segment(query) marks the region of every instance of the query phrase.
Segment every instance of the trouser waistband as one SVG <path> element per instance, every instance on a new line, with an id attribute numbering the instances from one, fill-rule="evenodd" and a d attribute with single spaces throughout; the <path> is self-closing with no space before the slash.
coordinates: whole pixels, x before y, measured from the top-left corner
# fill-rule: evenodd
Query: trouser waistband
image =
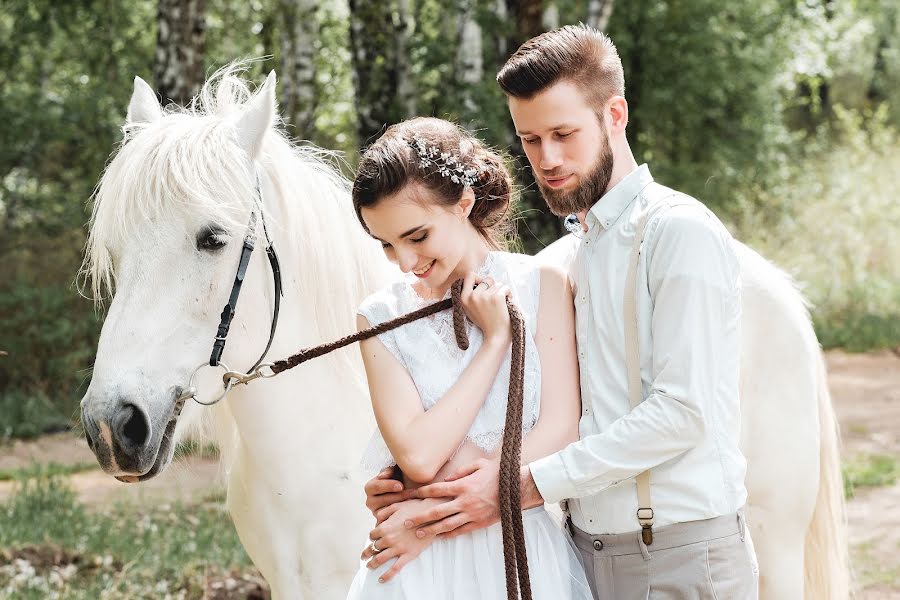
<path id="1" fill-rule="evenodd" d="M 641 538 L 641 529 L 630 533 L 592 535 L 580 529 L 569 520 L 568 525 L 576 546 L 587 552 L 608 556 L 617 556 L 657 551 L 725 537 L 736 534 L 744 535 L 744 523 L 743 510 L 734 513 L 705 520 L 678 523 L 653 529 L 653 544 L 645 547 Z"/>

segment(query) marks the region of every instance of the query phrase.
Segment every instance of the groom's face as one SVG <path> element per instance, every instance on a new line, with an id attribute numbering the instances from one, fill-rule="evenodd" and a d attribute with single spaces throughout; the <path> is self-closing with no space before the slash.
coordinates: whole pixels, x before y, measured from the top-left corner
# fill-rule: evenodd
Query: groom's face
<path id="1" fill-rule="evenodd" d="M 512 118 L 539 187 L 551 211 L 559 217 L 587 210 L 606 192 L 612 173 L 613 157 L 606 128 L 601 117 L 574 83 L 562 80 L 529 99 L 509 97 L 509 106 Z"/>

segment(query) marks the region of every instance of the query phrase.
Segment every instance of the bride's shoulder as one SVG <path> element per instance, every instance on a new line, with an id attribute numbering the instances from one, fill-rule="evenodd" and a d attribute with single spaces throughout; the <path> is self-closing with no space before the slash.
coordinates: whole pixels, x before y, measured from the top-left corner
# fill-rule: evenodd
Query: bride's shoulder
<path id="1" fill-rule="evenodd" d="M 401 281 L 395 281 L 377 290 L 365 298 L 358 307 L 357 312 L 367 318 L 371 324 L 383 321 L 398 315 L 402 308 L 404 300 L 408 295 L 407 287 L 408 283 Z"/>

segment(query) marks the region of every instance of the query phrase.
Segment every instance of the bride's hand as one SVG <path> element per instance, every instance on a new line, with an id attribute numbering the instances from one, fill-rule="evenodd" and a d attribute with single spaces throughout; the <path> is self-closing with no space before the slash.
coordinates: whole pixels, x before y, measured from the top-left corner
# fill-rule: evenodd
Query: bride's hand
<path id="1" fill-rule="evenodd" d="M 371 542 L 362 553 L 361 560 L 368 560 L 367 567 L 375 570 L 389 560 L 396 558 L 394 563 L 379 579 L 379 583 L 385 583 L 394 577 L 403 567 L 414 559 L 433 541 L 434 537 L 424 539 L 417 536 L 415 529 L 407 529 L 404 524 L 407 520 L 418 515 L 422 512 L 446 501 L 446 499 L 429 499 L 425 500 L 410 500 L 394 505 L 397 510 L 369 533 Z"/>
<path id="2" fill-rule="evenodd" d="M 469 273 L 464 279 L 460 300 L 467 315 L 472 322 L 481 329 L 485 340 L 497 341 L 504 345 L 510 344 L 511 338 L 511 329 L 509 311 L 507 304 L 507 299 L 510 295 L 510 289 L 505 285 L 499 284 L 489 277 L 480 278 L 473 273 Z"/>

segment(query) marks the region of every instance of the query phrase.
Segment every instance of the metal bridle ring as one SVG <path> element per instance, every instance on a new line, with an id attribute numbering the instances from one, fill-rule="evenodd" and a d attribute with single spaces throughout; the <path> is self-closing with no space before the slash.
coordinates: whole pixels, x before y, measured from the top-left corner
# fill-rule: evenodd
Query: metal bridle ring
<path id="1" fill-rule="evenodd" d="M 224 399 L 233 387 L 235 380 L 230 378 L 225 382 L 223 384 L 223 390 L 220 395 L 211 401 L 202 401 L 196 396 L 196 389 L 194 386 L 194 379 L 198 372 L 205 367 L 215 368 L 220 367 L 227 373 L 231 370 L 224 363 L 220 362 L 216 367 L 212 367 L 207 363 L 203 363 L 194 369 L 189 379 L 188 388 L 195 391 L 195 392 L 192 398 L 195 402 L 204 406 L 210 406 L 215 404 Z"/>

